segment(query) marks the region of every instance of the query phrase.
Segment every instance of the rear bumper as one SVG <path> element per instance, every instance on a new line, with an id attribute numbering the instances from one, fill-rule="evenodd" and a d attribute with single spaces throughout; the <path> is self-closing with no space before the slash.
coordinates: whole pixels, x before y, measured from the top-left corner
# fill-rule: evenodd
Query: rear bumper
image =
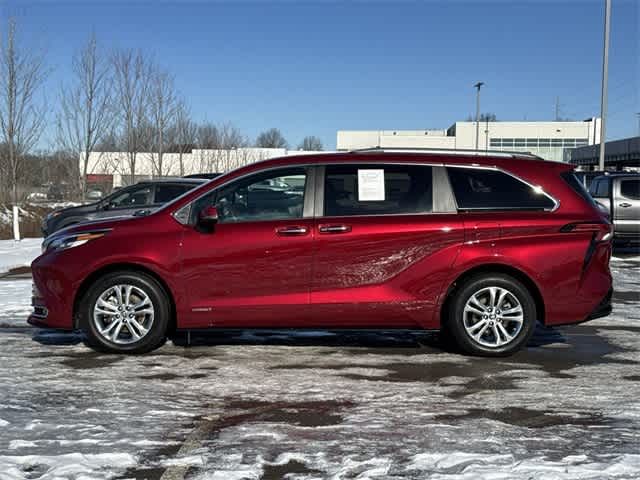
<path id="1" fill-rule="evenodd" d="M 608 316 L 612 311 L 612 302 L 613 288 L 611 288 L 603 299 L 589 315 L 585 321 L 591 320 Z"/>
<path id="2" fill-rule="evenodd" d="M 612 303 L 613 288 L 610 289 L 601 301 L 584 317 L 578 320 L 562 321 L 548 325 L 553 327 L 560 326 L 581 324 L 591 320 L 608 316 L 612 311 Z"/>

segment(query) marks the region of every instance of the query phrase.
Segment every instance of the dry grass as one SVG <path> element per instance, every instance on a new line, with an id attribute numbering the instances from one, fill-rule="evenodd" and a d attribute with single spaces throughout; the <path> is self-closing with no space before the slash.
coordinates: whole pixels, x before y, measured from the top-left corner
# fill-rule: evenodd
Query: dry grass
<path id="1" fill-rule="evenodd" d="M 20 210 L 20 230 L 22 238 L 38 237 L 42 237 L 41 227 L 41 223 L 44 216 L 54 209 L 51 207 L 29 204 L 24 204 Z M 13 238 L 12 210 L 10 206 L 0 205 L 0 240 Z"/>

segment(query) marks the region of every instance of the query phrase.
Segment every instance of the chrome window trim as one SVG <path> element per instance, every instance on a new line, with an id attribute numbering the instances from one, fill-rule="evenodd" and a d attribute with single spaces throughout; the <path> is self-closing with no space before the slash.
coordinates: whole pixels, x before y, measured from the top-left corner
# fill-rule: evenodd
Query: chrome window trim
<path id="1" fill-rule="evenodd" d="M 326 167 L 326 165 L 321 165 L 316 168 L 316 173 L 314 189 L 315 199 L 314 218 L 321 218 L 323 214 L 324 208 L 324 182 Z"/>
<path id="2" fill-rule="evenodd" d="M 432 169 L 432 181 L 433 185 L 432 196 L 433 213 L 457 213 L 458 211 L 456 199 L 452 189 L 447 171 L 445 166 L 434 166 Z"/>
<path id="3" fill-rule="evenodd" d="M 496 212 L 507 211 L 555 212 L 560 206 L 560 201 L 549 194 L 539 186 L 536 186 L 514 174 L 496 166 L 473 164 L 456 164 L 433 162 L 372 162 L 365 159 L 354 159 L 347 162 L 323 163 L 299 163 L 283 166 L 281 165 L 258 170 L 226 181 L 212 189 L 204 192 L 184 206 L 173 211 L 170 215 L 175 218 L 175 214 L 183 208 L 187 207 L 191 208 L 192 204 L 201 198 L 231 183 L 253 175 L 280 169 L 299 168 L 306 168 L 314 171 L 314 185 L 307 181 L 305 185 L 305 197 L 307 193 L 307 187 L 311 190 L 314 198 L 313 215 L 307 216 L 306 208 L 300 220 L 305 220 L 311 218 L 321 218 L 325 219 L 355 217 L 398 216 L 437 215 L 449 215 L 467 211 L 474 211 L 483 212 L 492 211 Z M 498 171 L 510 176 L 532 188 L 537 188 L 554 203 L 554 208 L 541 210 L 514 208 L 502 208 L 498 209 L 493 207 L 460 209 L 448 177 L 450 191 L 456 205 L 456 212 L 423 212 L 386 214 L 354 215 L 339 217 L 324 216 L 324 187 L 325 167 L 329 165 L 364 165 L 362 164 L 385 165 L 397 165 L 441 167 L 448 168 L 472 168 L 476 169 Z M 252 222 L 275 221 L 272 219 L 266 220 L 252 220 Z M 235 222 L 239 224 L 248 222 Z"/>

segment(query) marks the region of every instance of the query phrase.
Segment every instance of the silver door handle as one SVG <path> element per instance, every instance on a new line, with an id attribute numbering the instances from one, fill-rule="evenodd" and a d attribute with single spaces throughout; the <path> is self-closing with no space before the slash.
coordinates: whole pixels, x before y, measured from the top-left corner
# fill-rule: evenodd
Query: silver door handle
<path id="1" fill-rule="evenodd" d="M 308 228 L 301 226 L 293 226 L 291 227 L 285 227 L 277 228 L 276 231 L 277 234 L 283 236 L 293 236 L 306 235 L 308 232 Z"/>
<path id="2" fill-rule="evenodd" d="M 322 233 L 335 233 L 333 234 L 342 233 L 346 233 L 351 231 L 351 226 L 345 225 L 323 225 L 319 227 L 319 232 Z"/>
<path id="3" fill-rule="evenodd" d="M 619 206 L 625 208 L 627 208 L 633 206 L 629 203 L 625 202 L 624 203 L 620 203 Z"/>

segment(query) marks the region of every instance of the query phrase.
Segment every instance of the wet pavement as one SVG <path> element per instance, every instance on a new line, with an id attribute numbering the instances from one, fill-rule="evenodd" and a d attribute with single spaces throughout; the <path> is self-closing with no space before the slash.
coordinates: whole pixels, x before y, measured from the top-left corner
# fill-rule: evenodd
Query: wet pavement
<path id="1" fill-rule="evenodd" d="M 640 478 L 640 260 L 622 255 L 611 263 L 615 279 L 614 312 L 610 317 L 571 327 L 538 328 L 528 348 L 512 357 L 500 359 L 471 358 L 444 349 L 436 332 L 350 332 L 230 331 L 192 336 L 190 347 L 182 336 L 147 355 L 134 357 L 98 354 L 84 347 L 82 336 L 28 328 L 20 324 L 20 308 L 0 309 L 0 347 L 0 479 L 35 478 L 351 479 L 604 478 Z"/>

